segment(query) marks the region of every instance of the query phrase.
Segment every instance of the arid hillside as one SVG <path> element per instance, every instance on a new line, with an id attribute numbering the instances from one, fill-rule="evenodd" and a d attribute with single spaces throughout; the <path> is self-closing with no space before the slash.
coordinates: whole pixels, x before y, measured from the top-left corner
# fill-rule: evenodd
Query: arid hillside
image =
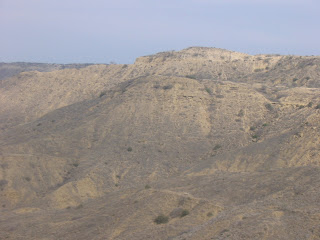
<path id="1" fill-rule="evenodd" d="M 311 57 L 268 55 L 253 56 L 221 49 L 193 47 L 176 52 L 166 52 L 138 58 L 133 65 L 92 65 L 82 68 L 74 68 L 42 72 L 34 71 L 21 73 L 0 81 L 0 239 L 241 239 L 320 239 L 320 57 Z"/>

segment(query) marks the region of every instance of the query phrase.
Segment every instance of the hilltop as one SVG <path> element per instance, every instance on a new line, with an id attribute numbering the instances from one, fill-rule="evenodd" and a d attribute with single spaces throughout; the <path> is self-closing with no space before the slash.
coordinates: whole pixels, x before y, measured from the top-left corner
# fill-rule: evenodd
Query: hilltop
<path id="1" fill-rule="evenodd" d="M 320 57 L 285 56 L 275 55 L 251 55 L 213 48 L 194 47 L 178 51 L 165 52 L 138 58 L 134 64 L 89 65 L 84 67 L 56 70 L 23 72 L 0 81 L 0 157 L 1 161 L 0 182 L 0 238 L 17 239 L 240 239 L 320 239 L 319 219 L 320 147 Z M 161 214 L 165 215 L 162 225 L 154 221 Z"/>

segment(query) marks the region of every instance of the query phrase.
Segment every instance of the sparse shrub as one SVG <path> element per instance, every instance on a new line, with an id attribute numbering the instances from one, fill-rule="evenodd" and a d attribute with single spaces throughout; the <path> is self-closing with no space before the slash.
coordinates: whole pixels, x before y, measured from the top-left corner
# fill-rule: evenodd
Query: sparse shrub
<path id="1" fill-rule="evenodd" d="M 122 177 L 120 175 L 116 175 L 116 178 L 120 179 Z"/>
<path id="2" fill-rule="evenodd" d="M 224 96 L 222 95 L 218 95 L 215 97 L 220 98 L 224 98 Z"/>
<path id="3" fill-rule="evenodd" d="M 72 164 L 74 167 L 78 167 L 80 165 L 78 163 L 74 163 Z"/>
<path id="4" fill-rule="evenodd" d="M 186 78 L 195 79 L 196 79 L 196 76 L 194 75 L 186 75 Z"/>
<path id="5" fill-rule="evenodd" d="M 270 111 L 274 110 L 273 109 L 273 107 L 270 103 L 266 103 L 268 104 L 265 104 L 266 109 Z"/>
<path id="6" fill-rule="evenodd" d="M 301 109 L 305 107 L 304 105 L 299 105 L 299 107 L 297 108 Z"/>
<path id="7" fill-rule="evenodd" d="M 116 182 L 115 187 L 118 187 L 120 185 L 117 183 Z"/>
<path id="8" fill-rule="evenodd" d="M 309 80 L 310 80 L 310 77 L 309 76 L 304 79 Z"/>
<path id="9" fill-rule="evenodd" d="M 212 90 L 210 88 L 206 87 L 205 89 L 207 93 L 211 95 L 212 94 Z"/>
<path id="10" fill-rule="evenodd" d="M 150 189 L 151 187 L 151 186 L 147 184 L 146 186 L 145 184 L 145 189 Z"/>
<path id="11" fill-rule="evenodd" d="M 213 149 L 214 151 L 217 150 L 221 148 L 221 145 L 218 144 L 217 143 Z"/>
<path id="12" fill-rule="evenodd" d="M 239 117 L 243 117 L 244 115 L 244 111 L 245 110 L 241 109 L 238 114 L 237 116 Z"/>
<path id="13" fill-rule="evenodd" d="M 255 126 L 251 126 L 250 129 L 252 131 L 253 131 L 257 128 Z"/>
<path id="14" fill-rule="evenodd" d="M 128 147 L 127 150 L 129 152 L 131 152 L 133 150 L 132 147 Z"/>
<path id="15" fill-rule="evenodd" d="M 189 215 L 190 212 L 189 211 L 185 209 L 185 210 L 182 211 L 180 217 L 181 218 L 186 216 Z"/>
<path id="16" fill-rule="evenodd" d="M 260 69 L 255 69 L 254 72 L 260 72 L 264 70 L 262 69 L 258 68 Z"/>
<path id="17" fill-rule="evenodd" d="M 293 82 L 296 82 L 298 79 L 299 78 L 293 78 Z"/>
<path id="18" fill-rule="evenodd" d="M 169 84 L 171 85 L 167 85 L 163 87 L 164 90 L 168 90 L 173 88 L 173 85 Z"/>
<path id="19" fill-rule="evenodd" d="M 269 124 L 265 123 L 261 126 L 265 127 L 268 126 L 268 125 Z"/>
<path id="20" fill-rule="evenodd" d="M 169 219 L 169 217 L 162 214 L 160 215 L 154 219 L 154 222 L 157 224 L 163 224 L 168 223 Z"/>
<path id="21" fill-rule="evenodd" d="M 212 217 L 214 215 L 212 214 L 214 213 L 211 212 L 207 213 L 207 215 L 208 217 Z"/>
<path id="22" fill-rule="evenodd" d="M 253 139 L 257 139 L 259 136 L 256 134 L 252 136 Z"/>
<path id="23" fill-rule="evenodd" d="M 310 101 L 307 106 L 308 107 L 312 107 L 313 105 L 312 101 L 311 103 Z"/>
<path id="24" fill-rule="evenodd" d="M 102 96 L 106 95 L 106 91 L 102 91 L 99 95 L 99 98 L 104 97 Z"/>
<path id="25" fill-rule="evenodd" d="M 43 124 L 39 123 L 38 122 L 37 126 L 41 126 Z"/>
<path id="26" fill-rule="evenodd" d="M 316 104 L 318 105 L 314 108 L 316 109 L 320 109 L 320 104 Z"/>
<path id="27" fill-rule="evenodd" d="M 29 182 L 31 181 L 31 178 L 29 177 L 25 177 L 24 179 Z"/>
<path id="28" fill-rule="evenodd" d="M 159 89 L 161 86 L 158 84 L 154 85 L 155 90 L 156 89 Z"/>

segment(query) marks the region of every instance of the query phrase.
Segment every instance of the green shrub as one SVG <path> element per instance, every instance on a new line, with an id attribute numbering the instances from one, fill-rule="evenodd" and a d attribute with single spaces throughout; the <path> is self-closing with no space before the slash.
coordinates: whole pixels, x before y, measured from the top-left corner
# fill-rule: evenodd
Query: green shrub
<path id="1" fill-rule="evenodd" d="M 154 219 L 154 222 L 157 224 L 161 224 L 168 223 L 169 219 L 169 217 L 162 214 L 160 215 Z"/>
<path id="2" fill-rule="evenodd" d="M 269 103 L 267 104 L 265 104 L 266 109 L 270 111 L 274 110 L 273 109 L 273 106 Z"/>
<path id="3" fill-rule="evenodd" d="M 185 209 L 185 210 L 182 211 L 180 216 L 181 218 L 186 216 L 189 215 L 190 212 L 189 211 Z"/>
<path id="4" fill-rule="evenodd" d="M 244 115 L 244 111 L 245 110 L 241 109 L 238 114 L 237 116 L 239 117 L 243 117 Z"/>
<path id="5" fill-rule="evenodd" d="M 129 152 L 131 152 L 133 150 L 132 147 L 128 147 L 127 150 Z"/>
<path id="6" fill-rule="evenodd" d="M 320 104 L 316 104 L 318 105 L 314 108 L 316 109 L 320 109 Z"/>
<path id="7" fill-rule="evenodd" d="M 217 150 L 221 148 L 221 145 L 217 144 L 216 144 L 214 148 L 213 149 L 213 150 Z"/>
<path id="8" fill-rule="evenodd" d="M 186 75 L 186 78 L 195 79 L 196 79 L 196 76 L 194 75 Z"/>
<path id="9" fill-rule="evenodd" d="M 252 138 L 257 139 L 259 136 L 255 134 L 255 135 L 252 136 Z"/>
<path id="10" fill-rule="evenodd" d="M 212 214 L 214 213 L 211 212 L 207 213 L 207 215 L 208 217 L 212 217 L 214 215 Z"/>
<path id="11" fill-rule="evenodd" d="M 250 129 L 252 131 L 253 131 L 257 128 L 255 126 L 251 126 Z"/>
<path id="12" fill-rule="evenodd" d="M 210 88 L 206 87 L 205 89 L 207 92 L 207 93 L 211 95 L 212 94 L 212 90 Z"/>

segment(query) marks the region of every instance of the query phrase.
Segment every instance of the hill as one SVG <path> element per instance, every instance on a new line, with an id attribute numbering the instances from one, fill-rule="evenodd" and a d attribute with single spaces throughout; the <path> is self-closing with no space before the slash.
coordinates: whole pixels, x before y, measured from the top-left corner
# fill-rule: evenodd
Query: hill
<path id="1" fill-rule="evenodd" d="M 221 49 L 201 48 L 190 48 L 177 52 L 167 52 L 139 58 L 131 65 L 93 65 L 78 69 L 66 69 L 48 72 L 25 72 L 1 81 L 0 156 L 1 161 L 0 182 L 0 237 L 6 239 L 228 239 L 320 239 L 319 197 L 320 133 L 320 104 L 319 57 L 261 55 L 253 56 Z"/>

